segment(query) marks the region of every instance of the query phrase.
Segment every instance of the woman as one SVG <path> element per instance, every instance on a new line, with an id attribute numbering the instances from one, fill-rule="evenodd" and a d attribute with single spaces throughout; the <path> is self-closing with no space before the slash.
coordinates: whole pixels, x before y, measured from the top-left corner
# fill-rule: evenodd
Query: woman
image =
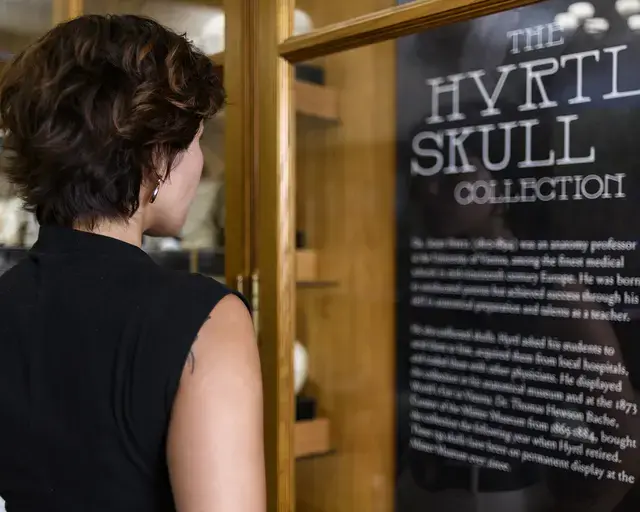
<path id="1" fill-rule="evenodd" d="M 210 60 L 185 39 L 151 20 L 133 16 L 86 16 L 59 25 L 15 58 L 5 70 L 0 83 L 0 117 L 7 134 L 6 172 L 42 226 L 39 239 L 25 260 L 0 277 L 0 491 L 9 512 L 44 511 L 138 512 L 177 511 L 257 512 L 265 509 L 261 381 L 258 355 L 250 315 L 242 300 L 214 281 L 203 276 L 175 274 L 155 265 L 140 248 L 143 232 L 165 237 L 178 235 L 197 188 L 203 164 L 199 140 L 204 122 L 215 114 L 225 100 L 222 87 Z"/>

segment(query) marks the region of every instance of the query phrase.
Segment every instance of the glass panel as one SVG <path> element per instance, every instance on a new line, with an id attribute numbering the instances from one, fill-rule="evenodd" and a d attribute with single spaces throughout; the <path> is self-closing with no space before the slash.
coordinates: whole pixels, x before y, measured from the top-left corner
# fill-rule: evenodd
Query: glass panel
<path id="1" fill-rule="evenodd" d="M 297 0 L 294 24 L 294 34 L 299 35 L 308 32 L 314 28 L 319 28 L 329 24 L 350 20 L 355 17 L 368 14 L 394 6 L 424 0 L 353 0 L 349 2 L 342 2 L 339 0 Z"/>
<path id="2" fill-rule="evenodd" d="M 640 56 L 640 2 L 600 0 L 585 4 L 556 0 L 329 57 L 306 65 L 318 83 L 297 83 L 296 110 L 332 113 L 333 123 L 318 123 L 318 116 L 299 116 L 296 145 L 298 255 L 297 332 L 294 365 L 297 386 L 296 469 L 298 511 L 552 512 L 577 511 L 629 512 L 640 509 L 637 390 L 640 385 L 640 353 L 636 338 L 640 321 L 639 181 L 634 169 L 640 156 L 635 127 L 640 123 L 640 79 L 635 66 Z"/>
<path id="3" fill-rule="evenodd" d="M 156 238 L 146 237 L 145 248 L 163 264 L 176 269 L 188 269 L 210 275 L 220 279 L 224 276 L 224 262 L 223 258 L 225 210 L 224 203 L 224 116 L 222 112 L 206 125 L 201 141 L 205 164 L 202 180 L 195 200 L 190 211 L 181 239 Z M 84 0 L 85 12 L 97 14 L 136 14 L 152 18 L 180 33 L 184 33 L 201 49 L 210 56 L 224 51 L 225 14 L 222 8 L 222 0 L 209 2 L 208 5 L 178 1 L 134 0 Z"/>
<path id="4" fill-rule="evenodd" d="M 20 1 L 0 0 L 0 74 L 5 65 L 15 54 L 23 49 L 52 27 L 54 16 L 60 8 L 59 3 L 51 0 L 24 0 Z M 5 178 L 0 173 L 0 274 L 15 263 L 24 253 L 23 246 L 32 244 L 33 236 L 38 233 L 33 216 L 24 212 L 21 201 L 17 200 Z M 0 152 L 2 147 L 2 134 L 0 134 Z M 4 509 L 0 498 L 0 510 Z"/>

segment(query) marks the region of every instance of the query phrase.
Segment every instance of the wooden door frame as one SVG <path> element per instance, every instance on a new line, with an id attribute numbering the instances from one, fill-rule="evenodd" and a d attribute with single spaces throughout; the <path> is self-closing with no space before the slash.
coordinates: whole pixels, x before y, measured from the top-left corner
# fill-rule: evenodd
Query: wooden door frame
<path id="1" fill-rule="evenodd" d="M 307 34 L 286 38 L 279 46 L 279 55 L 292 64 L 398 38 L 440 26 L 467 21 L 471 19 L 541 2 L 542 0 L 417 0 L 403 5 L 389 8 L 323 27 Z"/>
<path id="2" fill-rule="evenodd" d="M 260 309 L 259 341 L 264 387 L 265 423 L 265 445 L 267 468 L 268 512 L 292 512 L 295 502 L 292 476 L 294 468 L 293 435 L 294 419 L 293 373 L 291 367 L 293 340 L 295 336 L 295 220 L 292 214 L 295 210 L 295 176 L 292 163 L 287 158 L 294 153 L 292 93 L 293 76 L 291 66 L 279 56 L 278 44 L 291 35 L 295 0 L 254 0 L 257 5 L 258 24 L 256 28 L 256 73 L 257 131 L 259 159 L 257 204 L 257 267 L 260 273 L 259 303 Z"/>
<path id="3" fill-rule="evenodd" d="M 255 99 L 255 29 L 257 22 L 255 0 L 226 0 L 224 4 L 225 14 L 225 51 L 219 64 L 224 64 L 224 84 L 227 95 L 227 105 L 225 109 L 225 154 L 224 159 L 225 179 L 225 277 L 227 285 L 238 290 L 249 298 L 251 294 L 250 280 L 255 263 L 254 191 L 256 182 L 257 154 L 255 131 L 256 122 Z"/>
<path id="4" fill-rule="evenodd" d="M 260 23 L 256 27 L 256 72 L 257 134 L 259 157 L 256 228 L 259 251 L 257 265 L 260 271 L 260 291 L 261 319 L 259 339 L 263 370 L 265 405 L 265 435 L 268 485 L 268 512 L 291 512 L 295 510 L 295 457 L 293 449 L 293 437 L 295 417 L 293 383 L 293 342 L 295 335 L 296 282 L 295 277 L 295 121 L 292 64 L 398 38 L 425 30 L 536 3 L 543 0 L 419 0 L 323 27 L 304 35 L 292 36 L 295 0 L 252 0 Z"/>

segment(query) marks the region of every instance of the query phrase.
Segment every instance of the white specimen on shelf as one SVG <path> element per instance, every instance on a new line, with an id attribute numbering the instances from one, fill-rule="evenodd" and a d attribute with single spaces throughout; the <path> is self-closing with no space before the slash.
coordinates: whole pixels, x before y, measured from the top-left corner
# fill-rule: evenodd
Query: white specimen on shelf
<path id="1" fill-rule="evenodd" d="M 212 14 L 210 18 L 203 27 L 200 37 L 201 42 L 200 47 L 208 54 L 214 54 L 223 52 L 225 49 L 225 32 L 226 20 L 224 11 L 220 10 L 217 12 Z"/>
<path id="2" fill-rule="evenodd" d="M 294 22 L 293 35 L 301 35 L 312 31 L 314 27 L 312 19 L 309 14 L 304 11 L 300 9 L 295 9 L 294 14 Z"/>
<path id="3" fill-rule="evenodd" d="M 182 248 L 180 240 L 172 237 L 162 237 L 158 239 L 159 244 L 158 246 L 160 251 L 167 252 L 176 251 L 180 251 Z"/>
<path id="4" fill-rule="evenodd" d="M 593 17 L 595 14 L 595 8 L 593 4 L 589 2 L 577 2 L 569 6 L 568 11 L 570 13 L 577 17 L 581 21 L 583 21 Z"/>
<path id="5" fill-rule="evenodd" d="M 142 249 L 147 252 L 174 252 L 182 250 L 182 246 L 180 240 L 172 237 L 157 237 L 144 235 Z"/>
<path id="6" fill-rule="evenodd" d="M 180 33 L 185 33 L 190 40 L 205 53 L 212 54 L 224 51 L 225 14 L 223 10 L 217 7 L 182 2 L 164 1 L 157 0 L 152 2 L 146 2 L 142 5 L 140 13 L 154 19 Z"/>
<path id="7" fill-rule="evenodd" d="M 27 213 L 24 209 L 24 204 L 22 200 L 16 197 L 4 198 L 0 200 L 0 245 L 13 246 L 20 246 L 22 242 L 21 237 L 23 228 L 27 221 Z"/>
<path id="8" fill-rule="evenodd" d="M 574 31 L 580 26 L 580 22 L 579 18 L 575 15 L 569 12 L 564 12 L 557 14 L 554 21 L 563 31 Z"/>
<path id="9" fill-rule="evenodd" d="M 640 0 L 617 0 L 615 6 L 617 11 L 620 15 L 624 17 L 628 17 L 633 15 L 640 14 Z"/>
<path id="10" fill-rule="evenodd" d="M 637 32 L 640 31 L 640 14 L 636 14 L 631 16 L 628 18 L 628 25 L 631 31 Z"/>
<path id="11" fill-rule="evenodd" d="M 587 19 L 584 23 L 584 29 L 586 33 L 593 35 L 600 35 L 605 33 L 610 29 L 610 24 L 608 20 L 604 18 L 593 18 Z"/>
<path id="12" fill-rule="evenodd" d="M 308 353 L 305 347 L 297 340 L 294 343 L 293 358 L 294 380 L 294 391 L 296 395 L 302 390 L 308 377 Z"/>

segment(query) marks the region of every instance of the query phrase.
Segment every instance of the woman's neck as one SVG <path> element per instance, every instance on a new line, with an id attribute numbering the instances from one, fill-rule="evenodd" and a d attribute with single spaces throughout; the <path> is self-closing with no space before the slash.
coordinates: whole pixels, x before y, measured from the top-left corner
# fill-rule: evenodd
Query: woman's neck
<path id="1" fill-rule="evenodd" d="M 143 230 L 139 222 L 134 219 L 131 219 L 127 222 L 104 222 L 97 225 L 90 229 L 85 226 L 80 225 L 74 226 L 74 229 L 99 235 L 111 237 L 138 247 L 142 247 L 142 242 Z"/>

